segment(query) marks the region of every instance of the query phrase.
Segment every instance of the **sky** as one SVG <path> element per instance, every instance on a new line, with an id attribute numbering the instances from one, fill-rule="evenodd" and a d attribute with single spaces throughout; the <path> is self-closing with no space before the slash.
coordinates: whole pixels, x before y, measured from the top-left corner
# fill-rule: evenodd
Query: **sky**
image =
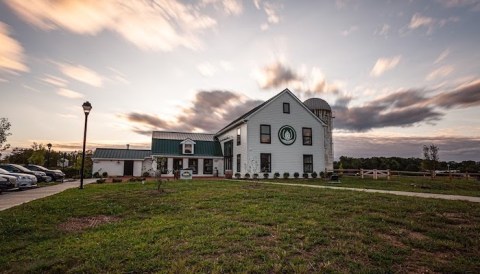
<path id="1" fill-rule="evenodd" d="M 238 116 L 288 87 L 300 100 L 316 97 L 326 100 L 332 107 L 334 114 L 334 158 L 342 156 L 363 157 L 381 156 L 422 157 L 422 146 L 434 143 L 439 147 L 440 161 L 480 160 L 480 0 L 381 1 L 339 0 L 310 1 L 218 0 L 143 0 L 67 0 L 45 1 L 3 0 L 0 5 L 0 117 L 8 118 L 12 125 L 8 141 L 12 147 L 28 147 L 34 142 L 53 145 L 53 150 L 66 151 L 82 148 L 84 117 L 81 105 L 88 100 L 93 107 L 88 119 L 87 148 L 114 147 L 149 148 L 152 130 L 163 130 L 214 133 Z"/>

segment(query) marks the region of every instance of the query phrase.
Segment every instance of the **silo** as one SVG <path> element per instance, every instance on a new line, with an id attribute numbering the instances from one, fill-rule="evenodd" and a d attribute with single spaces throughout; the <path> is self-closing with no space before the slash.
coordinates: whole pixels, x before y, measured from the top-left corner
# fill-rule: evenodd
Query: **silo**
<path id="1" fill-rule="evenodd" d="M 325 100 L 318 98 L 310 98 L 303 102 L 308 108 L 327 125 L 324 131 L 324 137 L 325 157 L 326 169 L 329 171 L 333 171 L 333 163 L 334 159 L 333 154 L 333 139 L 332 135 L 333 125 L 333 119 L 332 110 L 329 104 Z"/>

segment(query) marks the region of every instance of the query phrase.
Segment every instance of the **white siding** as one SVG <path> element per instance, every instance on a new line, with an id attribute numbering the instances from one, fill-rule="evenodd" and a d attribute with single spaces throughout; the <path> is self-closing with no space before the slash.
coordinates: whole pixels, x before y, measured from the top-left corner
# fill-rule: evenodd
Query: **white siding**
<path id="1" fill-rule="evenodd" d="M 313 155 L 313 170 L 317 172 L 324 171 L 325 166 L 324 128 L 321 122 L 316 119 L 309 110 L 304 108 L 297 100 L 287 93 L 284 93 L 278 97 L 252 116 L 248 122 L 248 160 L 257 162 L 260 167 L 260 153 L 270 153 L 272 161 L 271 166 L 271 173 L 278 172 L 282 174 L 289 171 L 291 177 L 295 171 L 303 175 L 303 155 L 308 154 Z M 278 137 L 278 130 L 285 125 L 291 126 L 295 129 L 297 136 L 296 141 L 290 145 L 285 145 L 281 143 Z M 260 124 L 266 124 L 271 126 L 271 144 L 264 144 L 260 143 Z M 302 132 L 302 127 L 307 127 L 312 128 L 312 146 L 303 145 Z M 283 102 L 290 103 L 290 114 L 283 113 Z M 261 173 L 259 166 L 256 172 Z"/>
<path id="2" fill-rule="evenodd" d="M 139 177 L 142 176 L 142 162 L 144 161 L 136 160 L 134 161 L 133 172 L 133 176 Z"/>
<path id="3" fill-rule="evenodd" d="M 124 161 L 122 160 L 94 160 L 93 165 L 92 173 L 99 172 L 101 176 L 102 172 L 107 172 L 109 176 L 123 176 L 124 166 Z"/>
<path id="4" fill-rule="evenodd" d="M 221 143 L 222 153 L 224 150 L 224 144 L 228 141 L 233 140 L 233 157 L 232 168 L 234 175 L 237 171 L 237 154 L 241 154 L 241 172 L 244 173 L 247 162 L 248 140 L 248 127 L 246 123 L 244 123 L 226 132 L 218 137 Z M 237 141 L 236 137 L 238 128 L 242 129 L 241 130 L 241 144 L 237 146 Z M 221 175 L 223 175 L 223 160 L 222 165 L 220 170 L 222 170 Z"/>

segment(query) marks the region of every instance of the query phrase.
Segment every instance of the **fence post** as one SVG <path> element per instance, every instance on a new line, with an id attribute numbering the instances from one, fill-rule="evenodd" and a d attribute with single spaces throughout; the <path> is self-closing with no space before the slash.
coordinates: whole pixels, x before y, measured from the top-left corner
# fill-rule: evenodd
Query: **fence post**
<path id="1" fill-rule="evenodd" d="M 361 178 L 363 179 L 364 178 L 364 174 L 363 169 L 360 169 Z"/>
<path id="2" fill-rule="evenodd" d="M 373 172 L 373 179 L 376 180 L 377 180 L 377 169 L 374 169 Z"/>
<path id="3" fill-rule="evenodd" d="M 387 171 L 387 179 L 390 180 L 391 175 L 390 170 L 389 168 Z"/>

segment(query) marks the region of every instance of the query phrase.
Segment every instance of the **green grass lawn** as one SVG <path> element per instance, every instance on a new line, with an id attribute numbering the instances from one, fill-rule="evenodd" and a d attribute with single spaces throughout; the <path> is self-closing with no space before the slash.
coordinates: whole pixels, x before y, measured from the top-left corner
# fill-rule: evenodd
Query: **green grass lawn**
<path id="1" fill-rule="evenodd" d="M 390 181 L 385 178 L 374 180 L 370 178 L 361 179 L 360 177 L 344 176 L 340 180 L 340 184 L 331 184 L 333 183 L 322 179 L 275 179 L 270 179 L 267 181 L 295 183 L 304 184 L 323 185 L 338 186 L 342 187 L 359 188 L 389 190 L 419 192 L 444 194 L 473 196 L 480 197 L 480 181 L 472 178 L 468 180 L 462 179 L 451 179 L 438 177 L 432 180 L 428 177 L 403 177 L 393 176 Z"/>
<path id="2" fill-rule="evenodd" d="M 179 181 L 164 183 L 165 193 L 158 192 L 155 183 L 91 184 L 83 190 L 71 189 L 57 195 L 0 212 L 0 272 L 14 273 L 33 272 L 85 272 L 94 273 L 117 272 L 175 272 L 179 273 L 200 272 L 370 272 L 480 272 L 480 205 L 475 203 L 406 197 L 390 195 L 238 182 L 201 180 L 183 182 Z"/>

